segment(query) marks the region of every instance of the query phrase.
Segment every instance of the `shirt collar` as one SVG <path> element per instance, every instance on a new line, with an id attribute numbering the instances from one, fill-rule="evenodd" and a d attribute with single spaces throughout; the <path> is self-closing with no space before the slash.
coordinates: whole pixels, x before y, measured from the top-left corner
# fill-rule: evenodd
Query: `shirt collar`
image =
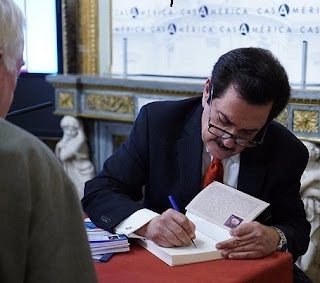
<path id="1" fill-rule="evenodd" d="M 234 163 L 240 163 L 240 153 L 237 154 L 232 156 L 228 158 L 224 159 L 223 163 L 226 162 L 231 159 L 233 162 Z M 206 153 L 210 156 L 210 157 L 212 161 L 213 157 L 209 152 L 207 147 L 205 146 L 204 145 L 204 149 Z"/>

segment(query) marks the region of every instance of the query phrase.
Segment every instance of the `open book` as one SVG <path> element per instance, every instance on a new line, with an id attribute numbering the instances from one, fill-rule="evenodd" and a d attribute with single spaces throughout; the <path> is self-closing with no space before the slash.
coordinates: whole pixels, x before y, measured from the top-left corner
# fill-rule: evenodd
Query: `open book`
<path id="1" fill-rule="evenodd" d="M 214 247 L 219 242 L 231 238 L 229 231 L 233 228 L 243 223 L 249 222 L 253 220 L 269 206 L 268 203 L 223 184 L 215 181 L 202 190 L 186 207 L 186 216 L 196 225 L 196 240 L 195 238 L 196 248 L 192 245 L 179 247 L 167 248 L 161 247 L 157 245 L 150 240 L 146 239 L 137 239 L 137 242 L 166 263 L 171 266 L 181 265 L 218 259 L 222 258 L 221 252 Z"/>

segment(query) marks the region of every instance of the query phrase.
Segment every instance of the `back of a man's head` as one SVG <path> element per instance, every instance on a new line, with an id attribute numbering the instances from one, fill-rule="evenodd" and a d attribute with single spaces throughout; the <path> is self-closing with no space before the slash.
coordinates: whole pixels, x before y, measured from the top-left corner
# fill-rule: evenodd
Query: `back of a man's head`
<path id="1" fill-rule="evenodd" d="M 0 50 L 2 53 L 2 57 L 7 70 L 13 71 L 17 68 L 16 64 L 17 60 L 23 52 L 24 42 L 23 37 L 24 17 L 22 12 L 15 2 L 12 0 L 0 0 Z"/>
<path id="2" fill-rule="evenodd" d="M 264 105 L 273 101 L 273 105 L 268 120 L 269 122 L 276 117 L 284 108 L 288 102 L 290 95 L 290 87 L 287 74 L 284 68 L 277 59 L 273 56 L 271 52 L 265 49 L 252 47 L 250 48 L 240 48 L 232 50 L 221 56 L 215 65 L 212 71 L 211 81 L 214 93 L 213 98 L 216 98 L 224 94 L 224 92 L 230 85 L 234 86 L 241 97 L 250 104 Z"/>

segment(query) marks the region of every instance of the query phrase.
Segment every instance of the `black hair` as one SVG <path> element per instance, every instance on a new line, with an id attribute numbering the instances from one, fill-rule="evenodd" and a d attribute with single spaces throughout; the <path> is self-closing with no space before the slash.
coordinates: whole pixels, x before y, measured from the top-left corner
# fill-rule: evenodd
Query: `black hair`
<path id="1" fill-rule="evenodd" d="M 275 56 L 268 50 L 260 48 L 251 47 L 249 48 L 240 48 L 232 50 L 221 56 L 213 68 L 211 76 L 212 99 L 220 97 L 224 94 L 228 87 L 232 85 L 236 89 L 238 93 L 247 103 L 255 105 L 264 105 L 273 101 L 273 105 L 269 115 L 267 123 L 271 121 L 278 116 L 288 103 L 290 95 L 290 87 L 287 74 L 284 68 Z"/>

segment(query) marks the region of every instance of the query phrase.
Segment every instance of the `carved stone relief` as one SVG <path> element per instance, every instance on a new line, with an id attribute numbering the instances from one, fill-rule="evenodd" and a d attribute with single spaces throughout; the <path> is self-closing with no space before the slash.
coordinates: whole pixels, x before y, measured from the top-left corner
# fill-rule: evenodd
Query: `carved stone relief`
<path id="1" fill-rule="evenodd" d="M 90 93 L 86 95 L 86 108 L 92 110 L 97 110 L 108 111 L 117 113 L 121 113 L 134 114 L 134 98 L 132 97 L 122 96 L 108 95 L 102 94 Z"/>
<path id="2" fill-rule="evenodd" d="M 310 222 L 311 226 L 310 240 L 309 247 L 305 255 L 304 255 L 299 259 L 298 264 L 315 283 L 320 283 L 320 149 L 319 145 L 305 140 L 304 143 L 308 149 L 309 153 L 309 160 L 306 169 L 301 178 L 301 196 L 304 203 L 308 221 Z"/>
<path id="3" fill-rule="evenodd" d="M 63 109 L 67 109 L 70 110 L 74 109 L 74 98 L 72 93 L 70 92 L 59 92 L 58 95 L 58 104 L 59 108 Z"/>
<path id="4" fill-rule="evenodd" d="M 297 132 L 305 132 L 318 133 L 318 127 L 319 113 L 318 111 L 300 110 L 294 110 L 293 113 L 293 130 Z"/>

